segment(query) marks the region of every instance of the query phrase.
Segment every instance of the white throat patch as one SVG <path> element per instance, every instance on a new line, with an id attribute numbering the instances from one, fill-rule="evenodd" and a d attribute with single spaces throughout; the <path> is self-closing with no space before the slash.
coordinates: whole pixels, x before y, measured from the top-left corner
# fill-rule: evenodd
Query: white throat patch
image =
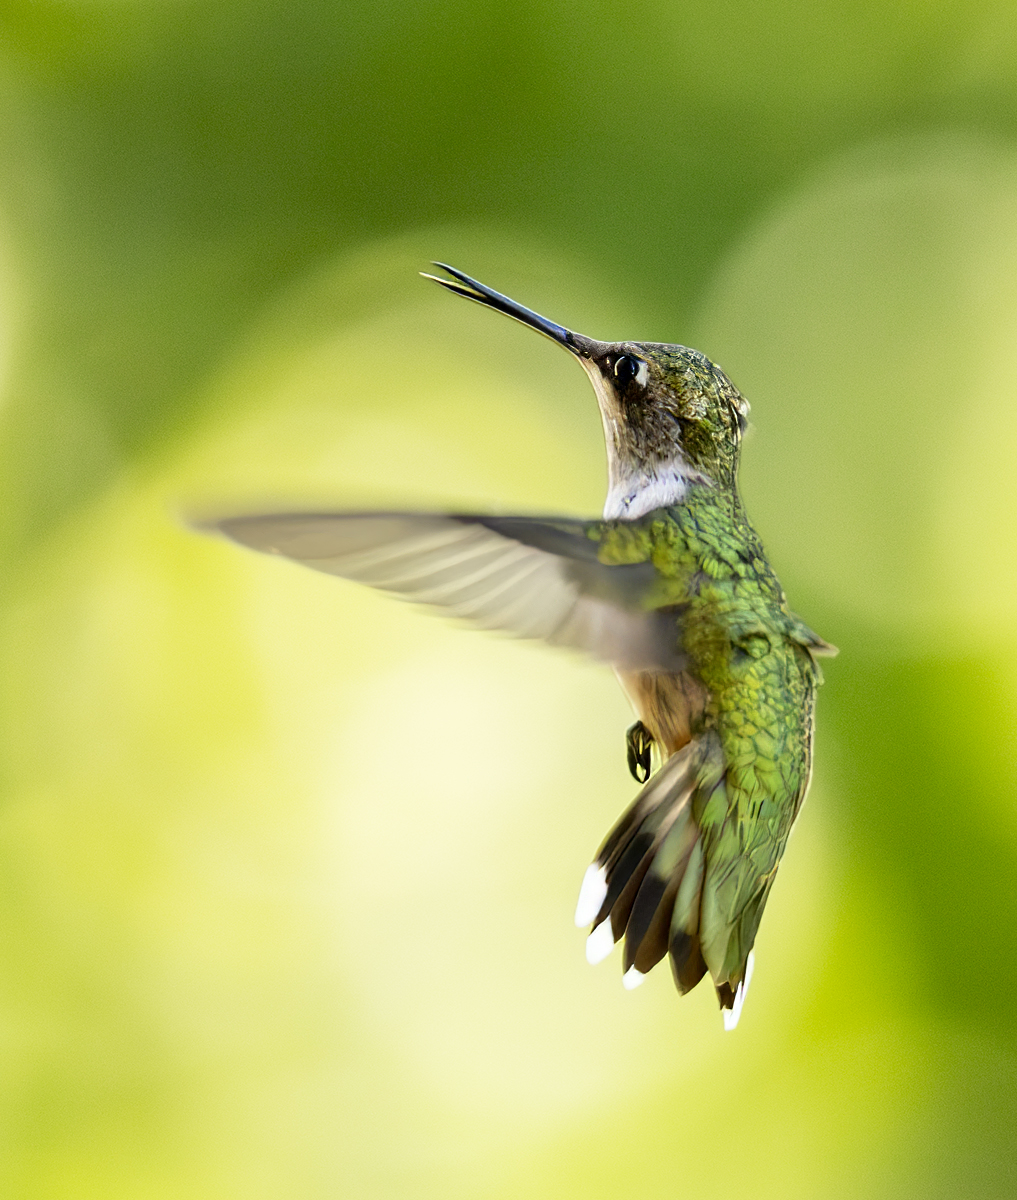
<path id="1" fill-rule="evenodd" d="M 605 519 L 635 519 L 655 509 L 680 504 L 690 483 L 704 480 L 700 473 L 690 471 L 684 463 L 672 463 L 650 474 L 633 472 L 618 477 L 612 470 L 608 495 L 605 502 L 603 515 Z"/>

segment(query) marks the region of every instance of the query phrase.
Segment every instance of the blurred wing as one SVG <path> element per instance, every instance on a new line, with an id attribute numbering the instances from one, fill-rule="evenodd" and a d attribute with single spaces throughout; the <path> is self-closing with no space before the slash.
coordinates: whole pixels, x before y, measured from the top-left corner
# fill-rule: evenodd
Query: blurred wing
<path id="1" fill-rule="evenodd" d="M 683 665 L 675 613 L 645 612 L 639 604 L 657 574 L 649 562 L 609 567 L 597 559 L 597 542 L 588 535 L 599 523 L 569 520 L 406 513 L 304 513 L 236 517 L 213 522 L 212 527 L 245 546 L 294 559 L 317 570 L 358 581 L 471 621 L 477 626 L 578 649 L 624 668 L 678 670 Z"/>

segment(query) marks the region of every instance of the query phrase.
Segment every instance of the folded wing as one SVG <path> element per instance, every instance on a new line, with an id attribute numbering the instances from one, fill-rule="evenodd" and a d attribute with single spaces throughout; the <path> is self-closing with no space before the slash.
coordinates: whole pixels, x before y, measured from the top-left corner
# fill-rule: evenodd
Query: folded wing
<path id="1" fill-rule="evenodd" d="M 656 576 L 651 562 L 608 565 L 598 559 L 599 522 L 571 520 L 416 513 L 298 513 L 232 517 L 210 525 L 244 546 L 289 558 L 321 571 L 351 579 L 438 609 L 477 625 L 580 650 L 625 669 L 680 670 L 683 664 L 676 611 L 647 611 L 642 603 Z"/>

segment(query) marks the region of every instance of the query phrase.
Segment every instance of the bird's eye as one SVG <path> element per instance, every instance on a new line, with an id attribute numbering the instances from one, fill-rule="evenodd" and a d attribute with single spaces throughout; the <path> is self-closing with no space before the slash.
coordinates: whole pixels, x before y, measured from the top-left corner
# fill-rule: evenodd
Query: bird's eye
<path id="1" fill-rule="evenodd" d="M 614 366 L 614 373 L 619 385 L 624 388 L 639 375 L 640 369 L 643 365 L 639 360 L 629 355 L 622 355 L 617 360 Z"/>

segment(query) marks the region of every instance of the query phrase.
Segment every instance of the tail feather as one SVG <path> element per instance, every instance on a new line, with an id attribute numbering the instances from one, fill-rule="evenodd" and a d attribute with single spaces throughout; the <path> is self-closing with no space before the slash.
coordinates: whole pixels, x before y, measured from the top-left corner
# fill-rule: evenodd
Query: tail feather
<path id="1" fill-rule="evenodd" d="M 605 890 L 602 902 L 593 922 L 594 929 L 610 917 L 616 941 L 623 935 L 638 889 L 659 845 L 688 801 L 690 790 L 688 779 L 690 755 L 683 751 L 672 757 L 658 773 L 646 784 L 606 838 L 592 866 L 604 876 Z"/>
<path id="2" fill-rule="evenodd" d="M 736 1025 L 751 974 L 751 948 L 773 876 L 761 876 L 750 856 L 734 854 L 718 868 L 714 855 L 717 826 L 731 837 L 725 818 L 729 812 L 723 755 L 716 735 L 707 733 L 697 737 L 672 756 L 645 786 L 606 838 L 585 879 L 577 912 L 577 923 L 585 924 L 593 917 L 588 946 L 589 961 L 598 963 L 624 937 L 624 984 L 634 988 L 651 968 L 667 955 L 678 992 L 687 993 L 710 971 L 728 1030 Z"/>
<path id="3" fill-rule="evenodd" d="M 746 977 L 747 962 L 774 877 L 772 873 L 756 890 L 751 899 L 741 907 L 738 918 L 731 927 L 723 962 L 722 970 L 726 976 L 735 986 Z"/>
<path id="4" fill-rule="evenodd" d="M 668 881 L 662 893 L 656 890 L 651 900 L 658 901 L 647 919 L 645 914 L 651 908 L 648 900 L 640 916 L 642 928 L 634 928 L 635 910 L 627 928 L 624 960 L 626 967 L 633 966 L 642 974 L 646 974 L 667 955 L 670 935 L 670 918 L 674 896 L 677 892 L 678 882 L 676 878 Z M 642 889 L 636 901 L 639 906 L 642 895 Z"/>
<path id="5" fill-rule="evenodd" d="M 624 964 L 626 970 L 634 964 L 643 974 L 663 958 L 667 951 L 672 912 L 680 881 L 694 844 L 698 841 L 698 833 L 687 803 L 673 818 L 673 824 L 656 849 L 636 896 L 625 927 L 626 942 Z"/>
<path id="6" fill-rule="evenodd" d="M 700 913 L 705 864 L 702 841 L 698 839 L 693 847 L 681 878 L 672 912 L 669 934 L 669 953 L 675 985 L 681 994 L 687 993 L 702 979 L 706 971 L 699 938 Z"/>
<path id="7" fill-rule="evenodd" d="M 608 869 L 608 890 L 601 909 L 594 923 L 594 929 L 604 920 L 610 920 L 614 933 L 614 941 L 619 940 L 625 929 L 637 891 L 650 865 L 655 839 L 655 830 L 641 828 L 631 839 L 626 849 Z"/>
<path id="8" fill-rule="evenodd" d="M 694 747 L 690 744 L 669 758 L 662 767 L 643 787 L 632 804 L 622 815 L 605 839 L 595 859 L 595 864 L 610 871 L 646 818 L 656 812 L 671 793 L 672 789 L 687 771 Z"/>
<path id="9" fill-rule="evenodd" d="M 680 931 L 671 935 L 669 950 L 672 973 L 677 990 L 683 995 L 693 989 L 702 979 L 706 973 L 707 968 L 702 956 L 698 937 L 694 934 L 690 935 Z"/>
<path id="10" fill-rule="evenodd" d="M 732 1031 L 737 1027 L 753 973 L 753 955 L 750 950 L 740 971 L 740 978 L 736 988 L 732 991 L 730 983 L 723 983 L 717 987 L 717 992 L 721 1005 L 725 1030 Z"/>
<path id="11" fill-rule="evenodd" d="M 713 761 L 717 751 L 712 739 L 696 739 L 670 758 L 646 785 L 606 838 L 588 874 L 602 881 L 603 897 L 590 932 L 598 946 L 597 961 L 607 947 L 606 932 L 614 943 L 625 937 L 624 967 L 627 979 L 633 968 L 640 977 L 670 953 L 677 986 L 684 993 L 702 978 L 705 968 L 697 934 L 703 877 L 703 851 L 695 811 L 701 811 L 721 775 Z"/>
<path id="12" fill-rule="evenodd" d="M 736 995 L 736 989 L 732 987 L 730 983 L 725 982 L 716 986 L 715 988 L 719 1003 L 721 1008 L 727 1010 L 733 1009 Z"/>

